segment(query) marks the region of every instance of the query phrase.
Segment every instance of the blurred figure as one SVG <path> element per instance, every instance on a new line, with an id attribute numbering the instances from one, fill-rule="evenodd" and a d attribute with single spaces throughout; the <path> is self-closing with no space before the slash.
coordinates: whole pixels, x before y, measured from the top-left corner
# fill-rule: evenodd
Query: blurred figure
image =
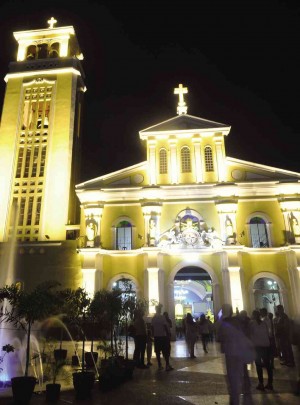
<path id="1" fill-rule="evenodd" d="M 212 342 L 214 341 L 214 325 L 212 321 L 210 320 L 210 316 L 207 316 L 208 327 L 209 333 L 209 341 Z"/>
<path id="2" fill-rule="evenodd" d="M 250 337 L 250 316 L 249 318 L 246 310 L 241 310 L 239 313 L 238 318 L 241 330 L 249 339 Z"/>
<path id="3" fill-rule="evenodd" d="M 165 360 L 166 366 L 166 371 L 173 370 L 169 362 L 169 357 L 168 338 L 167 338 L 169 331 L 169 326 L 167 322 L 165 317 L 161 313 L 162 304 L 155 307 L 156 313 L 152 319 L 151 326 L 154 339 L 154 348 L 157 360 L 158 366 L 158 370 L 163 370 L 160 354 L 162 353 Z"/>
<path id="4" fill-rule="evenodd" d="M 222 317 L 216 324 L 216 340 L 220 342 L 221 346 L 221 350 L 225 355 L 225 359 L 227 374 L 227 381 L 230 398 L 230 405 L 239 405 L 240 395 L 243 390 L 243 380 L 247 378 L 249 381 L 248 373 L 244 376 L 245 364 L 252 362 L 254 357 L 253 351 L 253 347 L 250 341 L 240 329 L 239 321 L 237 317 L 233 317 L 233 312 L 231 304 L 223 304 L 222 309 Z M 245 392 L 248 396 L 248 402 L 251 401 L 251 393 Z M 246 384 L 250 387 L 250 381 Z"/>
<path id="5" fill-rule="evenodd" d="M 207 343 L 209 338 L 209 325 L 207 319 L 206 319 L 204 314 L 201 314 L 200 319 L 198 325 L 198 329 L 200 336 L 201 334 L 201 339 L 204 352 L 207 353 L 208 353 L 207 347 Z"/>
<path id="6" fill-rule="evenodd" d="M 294 367 L 295 365 L 294 359 L 290 337 L 291 332 L 290 327 L 290 321 L 289 317 L 285 314 L 284 309 L 282 305 L 277 305 L 278 318 L 277 327 L 277 336 L 279 340 L 280 349 L 281 349 L 282 360 L 280 364 L 290 367 Z"/>
<path id="7" fill-rule="evenodd" d="M 282 354 L 280 345 L 280 341 L 278 331 L 278 325 L 279 317 L 277 309 L 275 312 L 275 316 L 273 318 L 273 325 L 275 340 L 276 348 L 276 352 L 279 359 L 282 360 Z"/>
<path id="8" fill-rule="evenodd" d="M 168 355 L 170 358 L 171 348 L 171 334 L 172 322 L 170 318 L 169 317 L 168 312 L 164 312 L 163 315 L 165 318 L 167 322 L 168 326 L 168 332 L 167 336 L 168 346 L 167 344 L 168 350 Z"/>
<path id="9" fill-rule="evenodd" d="M 273 315 L 272 313 L 268 313 L 268 317 L 271 323 L 271 332 L 270 339 L 271 355 L 270 353 L 271 359 L 271 365 L 273 370 L 275 369 L 274 364 L 274 358 L 278 356 L 278 355 L 275 336 L 273 319 Z"/>
<path id="10" fill-rule="evenodd" d="M 293 320 L 292 327 L 291 339 L 296 369 L 296 387 L 294 393 L 295 395 L 300 396 L 300 315 L 299 315 Z"/>
<path id="11" fill-rule="evenodd" d="M 186 323 L 185 321 L 186 327 L 186 340 L 190 358 L 195 358 L 194 351 L 195 344 L 197 339 L 198 333 L 197 325 L 192 316 L 190 313 L 187 313 L 186 318 Z"/>
<path id="12" fill-rule="evenodd" d="M 135 338 L 134 336 L 135 344 L 134 357 L 136 364 L 137 368 L 149 368 L 145 365 L 144 361 L 146 348 L 147 334 L 146 324 L 144 319 L 143 317 L 144 315 L 142 311 L 138 310 L 136 310 L 134 314 L 134 318 Z"/>
<path id="13" fill-rule="evenodd" d="M 257 374 L 259 382 L 257 389 L 263 391 L 266 389 L 273 390 L 273 371 L 271 366 L 270 355 L 270 348 L 269 331 L 266 322 L 261 321 L 260 312 L 256 310 L 252 314 L 252 319 L 250 322 L 250 333 L 251 339 L 255 347 L 256 355 L 255 361 Z M 264 387 L 262 361 L 266 368 L 268 376 L 268 383 Z"/>
<path id="14" fill-rule="evenodd" d="M 147 361 L 147 366 L 151 366 L 152 364 L 151 360 L 152 356 L 153 346 L 153 340 L 152 333 L 150 328 L 148 328 L 147 331 L 147 341 L 146 345 Z"/>

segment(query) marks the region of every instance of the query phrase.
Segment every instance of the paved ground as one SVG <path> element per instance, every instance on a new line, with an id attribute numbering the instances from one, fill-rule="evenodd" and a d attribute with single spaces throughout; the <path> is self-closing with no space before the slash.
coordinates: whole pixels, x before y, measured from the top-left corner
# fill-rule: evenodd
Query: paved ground
<path id="1" fill-rule="evenodd" d="M 74 392 L 71 387 L 64 387 L 59 404 L 92 404 L 110 405 L 123 404 L 135 405 L 176 404 L 211 405 L 228 405 L 229 402 L 224 371 L 223 360 L 215 344 L 210 345 L 209 354 L 204 354 L 199 343 L 196 352 L 197 359 L 188 359 L 184 341 L 179 341 L 172 344 L 172 363 L 174 370 L 169 372 L 157 370 L 155 359 L 153 357 L 153 366 L 146 370 L 135 369 L 133 379 L 113 390 L 106 393 L 100 391 L 96 381 L 91 399 L 87 401 L 76 401 Z M 295 376 L 295 370 L 281 366 L 276 361 L 274 376 L 274 393 L 258 393 L 255 388 L 258 383 L 254 366 L 250 371 L 252 386 L 252 395 L 241 398 L 241 404 L 246 405 L 250 404 L 257 405 L 296 405 L 300 405 L 300 398 L 293 395 Z M 45 398 L 44 387 L 37 387 L 42 393 L 35 393 L 30 404 L 35 405 L 45 404 Z M 0 404 L 12 404 L 10 389 L 0 391 Z"/>

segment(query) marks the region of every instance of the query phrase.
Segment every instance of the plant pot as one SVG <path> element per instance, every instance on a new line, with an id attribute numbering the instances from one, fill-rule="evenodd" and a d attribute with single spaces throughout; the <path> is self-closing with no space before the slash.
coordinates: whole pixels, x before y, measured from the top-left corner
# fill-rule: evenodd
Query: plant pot
<path id="1" fill-rule="evenodd" d="M 79 364 L 79 360 L 78 355 L 73 355 L 71 361 L 72 366 L 79 366 L 80 362 Z"/>
<path id="2" fill-rule="evenodd" d="M 56 402 L 59 400 L 60 394 L 61 385 L 59 384 L 55 384 L 51 383 L 53 384 L 47 384 L 46 387 L 46 402 Z"/>
<path id="3" fill-rule="evenodd" d="M 29 403 L 33 393 L 35 385 L 36 385 L 36 378 L 31 376 L 23 376 L 21 377 L 15 377 L 11 379 L 12 385 L 12 389 L 14 404 L 18 404 L 22 405 L 27 404 Z"/>
<path id="4" fill-rule="evenodd" d="M 125 379 L 132 379 L 133 375 L 133 373 L 135 366 L 135 361 L 132 359 L 126 359 L 128 360 L 124 360 L 125 374 Z"/>
<path id="5" fill-rule="evenodd" d="M 93 368 L 91 367 L 96 367 L 97 362 L 98 358 L 98 352 L 86 352 L 85 355 L 85 361 L 86 367 Z"/>
<path id="6" fill-rule="evenodd" d="M 67 357 L 67 350 L 65 349 L 58 349 L 54 350 L 54 358 L 56 362 L 65 361 Z"/>
<path id="7" fill-rule="evenodd" d="M 91 371 L 83 371 L 79 372 L 73 373 L 73 384 L 75 391 L 76 395 L 76 399 L 82 400 L 91 398 L 91 392 L 93 388 L 95 379 L 95 373 Z"/>

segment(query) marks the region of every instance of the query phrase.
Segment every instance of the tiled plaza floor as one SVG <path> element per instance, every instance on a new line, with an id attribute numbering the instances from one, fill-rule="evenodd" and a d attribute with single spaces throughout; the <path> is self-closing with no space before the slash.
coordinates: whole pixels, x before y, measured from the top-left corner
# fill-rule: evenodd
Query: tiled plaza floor
<path id="1" fill-rule="evenodd" d="M 75 400 L 75 394 L 71 387 L 64 387 L 58 405 L 75 404 L 93 404 L 114 405 L 118 404 L 141 405 L 167 404 L 196 405 L 225 405 L 229 404 L 222 356 L 216 344 L 210 344 L 208 355 L 204 353 L 199 342 L 195 354 L 197 359 L 188 359 L 184 340 L 172 343 L 171 363 L 175 370 L 169 372 L 157 370 L 156 359 L 152 359 L 153 365 L 148 369 L 143 370 L 135 369 L 133 379 L 113 390 L 106 393 L 100 392 L 96 381 L 93 392 L 92 399 L 84 401 Z M 257 384 L 256 370 L 253 365 L 250 371 L 252 390 L 252 395 L 241 398 L 241 404 L 246 405 L 250 404 L 257 405 L 300 405 L 300 398 L 293 395 L 293 383 L 295 379 L 295 370 L 291 368 L 285 368 L 276 361 L 274 375 L 274 393 L 258 393 L 255 388 Z M 35 393 L 30 404 L 35 405 L 45 404 L 44 386 L 38 388 L 41 393 Z M 0 404 L 12 404 L 10 389 L 0 393 Z M 132 343 L 129 349 L 132 355 Z"/>

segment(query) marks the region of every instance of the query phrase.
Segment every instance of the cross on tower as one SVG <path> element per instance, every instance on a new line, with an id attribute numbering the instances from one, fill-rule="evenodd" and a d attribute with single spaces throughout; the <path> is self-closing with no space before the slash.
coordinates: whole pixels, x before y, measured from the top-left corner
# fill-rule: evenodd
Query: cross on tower
<path id="1" fill-rule="evenodd" d="M 188 113 L 187 112 L 187 107 L 185 102 L 184 101 L 184 97 L 183 95 L 188 93 L 188 88 L 183 86 L 182 84 L 179 84 L 179 87 L 174 89 L 174 94 L 178 94 L 179 95 L 179 99 L 177 109 L 177 114 L 179 115 Z"/>
<path id="2" fill-rule="evenodd" d="M 49 24 L 49 28 L 52 29 L 54 28 L 54 24 L 58 23 L 57 22 L 57 20 L 55 18 L 51 17 L 51 19 L 46 22 Z"/>

